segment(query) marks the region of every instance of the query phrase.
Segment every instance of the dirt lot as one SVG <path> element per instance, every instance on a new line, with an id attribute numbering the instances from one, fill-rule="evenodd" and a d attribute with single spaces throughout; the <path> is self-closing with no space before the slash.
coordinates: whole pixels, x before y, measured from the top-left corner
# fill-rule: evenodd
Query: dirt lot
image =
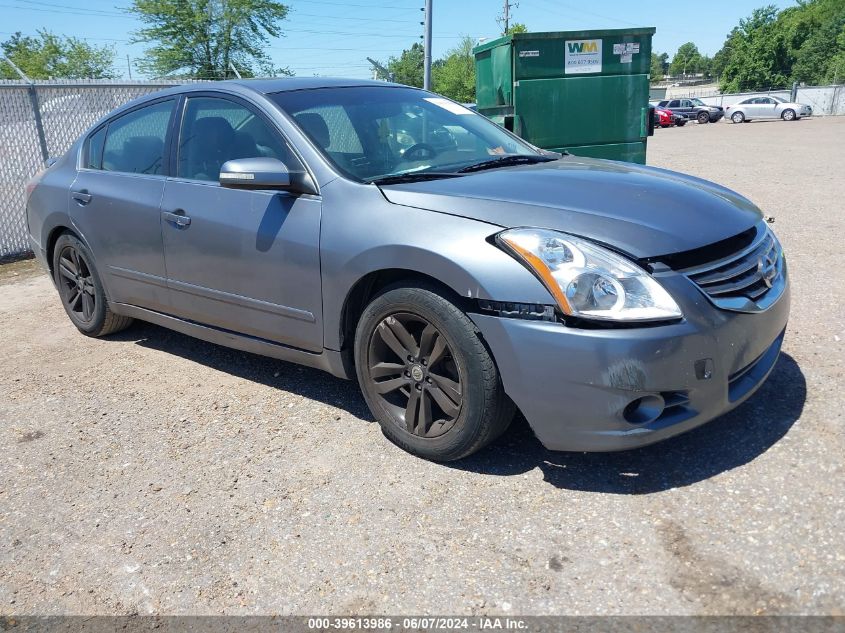
<path id="1" fill-rule="evenodd" d="M 450 467 L 409 457 L 384 439 L 354 385 L 308 369 L 234 352 L 142 323 L 106 341 L 86 339 L 71 327 L 48 280 L 29 261 L 0 268 L 0 451 L 0 613 L 427 613 L 589 614 L 841 613 L 845 602 L 845 486 L 843 429 L 845 346 L 845 276 L 842 269 L 845 123 L 845 117 L 785 123 L 713 124 L 658 131 L 649 148 L 650 163 L 707 177 L 743 192 L 773 216 L 789 258 L 795 303 L 783 354 L 770 380 L 754 398 L 733 413 L 683 437 L 647 449 L 614 455 L 547 453 L 520 423 L 491 449 Z"/>

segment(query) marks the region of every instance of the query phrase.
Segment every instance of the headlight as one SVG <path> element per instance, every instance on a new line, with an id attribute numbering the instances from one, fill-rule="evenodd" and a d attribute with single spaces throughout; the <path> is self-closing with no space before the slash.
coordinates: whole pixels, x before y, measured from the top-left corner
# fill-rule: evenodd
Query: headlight
<path id="1" fill-rule="evenodd" d="M 633 263 L 611 251 L 583 239 L 551 230 L 520 228 L 504 231 L 496 236 L 497 242 L 508 252 L 520 261 L 541 280 L 555 299 L 564 314 L 587 319 L 629 322 L 674 319 L 682 316 L 680 308 L 662 286 L 647 272 Z"/>

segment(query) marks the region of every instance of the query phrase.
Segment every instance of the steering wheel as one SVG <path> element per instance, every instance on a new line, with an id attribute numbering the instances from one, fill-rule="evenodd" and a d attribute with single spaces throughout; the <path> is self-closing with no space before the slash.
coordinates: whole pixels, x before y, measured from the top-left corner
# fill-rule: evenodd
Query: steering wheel
<path id="1" fill-rule="evenodd" d="M 426 143 L 416 143 L 405 150 L 402 156 L 402 161 L 416 161 L 434 158 L 437 154 L 436 150 L 430 145 Z"/>

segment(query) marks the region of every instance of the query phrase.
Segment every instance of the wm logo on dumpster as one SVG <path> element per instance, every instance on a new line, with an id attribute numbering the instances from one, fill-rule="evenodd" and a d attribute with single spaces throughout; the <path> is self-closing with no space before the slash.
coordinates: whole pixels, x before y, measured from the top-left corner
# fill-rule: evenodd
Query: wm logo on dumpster
<path id="1" fill-rule="evenodd" d="M 593 40 L 589 40 L 587 41 L 569 41 L 566 43 L 569 54 L 576 53 L 595 53 L 599 51 L 597 41 Z"/>
<path id="2" fill-rule="evenodd" d="M 592 39 L 590 40 L 571 40 L 565 41 L 565 65 L 564 70 L 565 74 L 601 73 L 602 69 L 602 39 Z"/>

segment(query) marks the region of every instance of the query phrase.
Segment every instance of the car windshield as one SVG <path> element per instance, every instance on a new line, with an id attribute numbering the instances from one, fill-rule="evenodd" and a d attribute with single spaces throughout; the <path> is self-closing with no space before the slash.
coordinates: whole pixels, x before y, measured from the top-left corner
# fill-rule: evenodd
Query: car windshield
<path id="1" fill-rule="evenodd" d="M 700 99 L 694 98 L 690 100 L 694 106 L 704 106 L 707 105 L 703 103 Z"/>
<path id="2" fill-rule="evenodd" d="M 771 98 L 780 103 L 787 103 L 787 100 L 784 99 L 778 96 L 772 95 L 771 94 Z"/>
<path id="3" fill-rule="evenodd" d="M 543 157 L 537 150 L 508 133 L 484 117 L 456 103 L 427 92 L 411 88 L 384 86 L 325 88 L 274 93 L 270 96 L 297 124 L 329 161 L 348 176 L 361 181 L 370 181 L 419 172 L 428 174 L 453 173 L 468 166 L 508 157 Z"/>

